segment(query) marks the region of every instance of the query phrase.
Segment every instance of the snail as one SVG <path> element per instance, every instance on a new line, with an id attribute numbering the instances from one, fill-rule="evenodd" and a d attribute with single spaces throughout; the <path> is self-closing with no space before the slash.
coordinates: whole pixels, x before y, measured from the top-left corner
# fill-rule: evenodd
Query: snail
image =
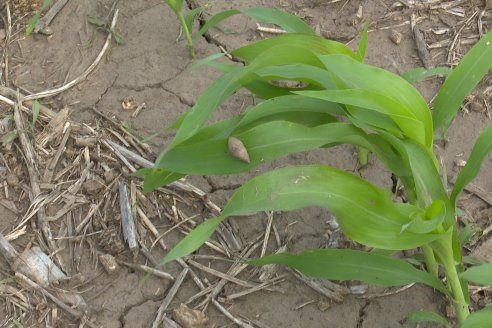
<path id="1" fill-rule="evenodd" d="M 228 148 L 231 155 L 245 163 L 250 163 L 250 158 L 246 148 L 243 143 L 242 141 L 237 138 L 233 137 L 229 137 L 228 142 Z"/>

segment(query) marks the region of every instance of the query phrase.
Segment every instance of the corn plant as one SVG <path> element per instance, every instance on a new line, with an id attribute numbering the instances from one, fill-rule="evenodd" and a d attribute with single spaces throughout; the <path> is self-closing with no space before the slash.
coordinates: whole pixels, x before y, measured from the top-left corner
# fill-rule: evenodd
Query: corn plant
<path id="1" fill-rule="evenodd" d="M 306 25 L 298 18 L 272 8 L 251 8 L 244 11 L 236 10 L 228 10 L 217 13 L 208 19 L 194 35 L 193 32 L 193 24 L 198 16 L 210 6 L 206 4 L 191 10 L 185 15 L 184 10 L 185 0 L 166 0 L 167 6 L 174 12 L 180 23 L 181 27 L 186 39 L 190 57 L 193 58 L 195 54 L 193 42 L 195 38 L 203 36 L 208 30 L 216 26 L 224 20 L 236 15 L 243 14 L 252 18 L 259 22 L 263 22 L 276 24 L 283 28 L 289 32 L 309 32 L 310 28 Z"/>
<path id="2" fill-rule="evenodd" d="M 455 69 L 444 72 L 449 75 L 436 97 L 432 110 L 417 90 L 405 79 L 385 70 L 363 63 L 367 41 L 367 28 L 363 34 L 356 52 L 345 45 L 316 35 L 305 25 L 302 33 L 290 33 L 264 40 L 237 49 L 231 53 L 245 62 L 244 66 L 216 64 L 224 73 L 199 98 L 196 104 L 172 126 L 178 129 L 172 144 L 156 159 L 155 168 L 144 170 L 146 190 L 169 183 L 186 175 L 224 175 L 248 171 L 264 163 L 295 153 L 342 144 L 351 144 L 374 154 L 400 181 L 404 188 L 406 203 L 393 200 L 390 193 L 359 177 L 335 168 L 318 164 L 284 167 L 259 175 L 237 189 L 220 215 L 206 220 L 198 226 L 166 255 L 162 264 L 194 252 L 211 236 L 220 223 L 228 217 L 249 214 L 260 211 L 288 211 L 310 206 L 324 207 L 336 216 L 345 235 L 357 242 L 378 250 L 374 252 L 346 249 L 315 249 L 295 254 L 287 253 L 272 255 L 248 261 L 250 265 L 281 264 L 293 267 L 309 276 L 337 280 L 359 280 L 382 286 L 399 286 L 411 283 L 420 283 L 430 286 L 448 296 L 455 307 L 457 320 L 461 327 L 488 327 L 492 321 L 492 311 L 487 308 L 470 315 L 468 283 L 492 285 L 492 264 L 481 264 L 468 267 L 464 264 L 456 218 L 457 201 L 462 190 L 478 174 L 481 164 L 492 148 L 492 126 L 487 127 L 476 141 L 466 165 L 462 168 L 450 193 L 446 189 L 445 176 L 433 149 L 435 135 L 443 136 L 455 117 L 466 95 L 472 91 L 492 65 L 492 31 L 485 35 L 466 55 Z M 210 114 L 233 94 L 244 87 L 261 100 L 238 116 L 206 125 Z M 424 263 L 419 266 L 393 255 L 398 251 L 416 249 L 423 253 Z M 415 312 L 409 318 L 414 321 L 434 321 L 450 327 L 446 318 L 431 312 Z M 299 81 L 300 87 L 292 88 L 271 82 L 281 80 Z"/>

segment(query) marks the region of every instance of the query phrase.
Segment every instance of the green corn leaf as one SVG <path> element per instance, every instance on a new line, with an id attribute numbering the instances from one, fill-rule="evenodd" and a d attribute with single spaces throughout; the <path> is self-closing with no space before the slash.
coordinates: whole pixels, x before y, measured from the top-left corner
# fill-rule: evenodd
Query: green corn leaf
<path id="1" fill-rule="evenodd" d="M 263 68 L 274 65 L 287 65 L 297 63 L 304 63 L 310 65 L 321 67 L 323 66 L 317 57 L 311 51 L 297 46 L 285 45 L 279 45 L 268 50 L 259 56 L 249 65 L 245 67 L 238 67 L 225 74 L 214 82 L 200 97 L 194 107 L 186 114 L 176 135 L 170 147 L 173 147 L 195 134 L 198 130 L 206 121 L 212 112 L 235 91 L 240 88 L 240 84 L 246 84 L 256 76 L 254 73 Z"/>
<path id="2" fill-rule="evenodd" d="M 404 105 L 388 97 L 383 94 L 363 89 L 345 89 L 343 90 L 302 91 L 294 92 L 301 95 L 323 99 L 328 101 L 337 102 L 358 107 L 362 109 L 366 109 L 387 115 L 396 123 L 404 134 L 408 137 L 423 145 L 427 145 L 425 137 L 426 131 L 423 123 L 416 118 L 415 113 Z"/>
<path id="3" fill-rule="evenodd" d="M 243 73 L 244 68 L 240 67 L 237 67 L 216 80 L 198 99 L 196 104 L 184 115 L 180 117 L 178 122 L 176 122 L 180 127 L 170 147 L 183 141 L 192 136 L 206 121 L 211 113 L 223 102 L 238 89 L 240 88 L 240 84 L 236 82 Z M 174 123 L 171 127 L 177 127 Z"/>
<path id="4" fill-rule="evenodd" d="M 328 40 L 316 35 L 310 35 L 293 33 L 289 33 L 264 40 L 238 48 L 231 52 L 232 55 L 241 58 L 248 64 L 252 62 L 257 57 L 269 49 L 279 45 L 295 45 L 319 55 L 334 54 L 343 54 L 355 59 L 359 58 L 358 57 L 351 48 L 339 42 Z M 292 64 L 299 64 L 304 62 L 301 59 L 299 62 Z"/>
<path id="5" fill-rule="evenodd" d="M 229 153 L 227 144 L 229 136 L 221 134 L 217 136 L 207 137 L 208 130 L 199 133 L 194 137 L 171 149 L 158 158 L 155 165 L 165 170 L 184 174 L 203 175 L 228 174 L 244 172 L 269 161 L 295 153 L 318 148 L 328 144 L 353 143 L 372 149 L 371 145 L 366 140 L 362 131 L 346 123 L 330 123 L 310 128 L 300 124 L 286 121 L 275 121 L 263 123 L 233 136 L 242 141 L 247 150 L 251 161 L 249 164 L 242 162 L 234 157 Z M 306 116 L 304 112 L 300 112 L 299 117 Z"/>
<path id="6" fill-rule="evenodd" d="M 422 213 L 420 209 L 420 211 L 409 208 L 409 210 L 413 210 L 413 212 L 409 212 L 408 215 L 409 217 L 414 218 L 409 223 L 403 226 L 403 230 L 407 230 L 415 233 L 419 233 L 423 234 L 431 232 L 435 230 L 443 221 L 445 217 L 446 213 L 445 202 L 440 200 L 436 200 L 428 208 L 426 212 Z"/>
<path id="7" fill-rule="evenodd" d="M 331 102 L 319 99 L 305 97 L 297 95 L 287 95 L 264 101 L 248 109 L 244 115 L 240 116 L 240 121 L 232 129 L 236 129 L 256 121 L 272 115 L 293 112 L 316 113 L 343 115 L 343 109 L 338 105 Z"/>
<path id="8" fill-rule="evenodd" d="M 197 16 L 201 14 L 205 9 L 203 6 L 201 6 L 189 11 L 184 17 L 184 21 L 189 32 L 190 30 L 190 33 L 193 29 L 193 24 Z"/>
<path id="9" fill-rule="evenodd" d="M 436 323 L 442 325 L 447 328 L 451 328 L 451 326 L 446 319 L 442 316 L 436 313 L 429 311 L 414 311 L 409 313 L 407 317 L 406 322 L 410 324 L 417 324 L 421 322 L 429 322 Z"/>
<path id="10" fill-rule="evenodd" d="M 421 202 L 419 205 L 423 208 L 428 207 L 433 201 L 447 199 L 447 194 L 443 187 L 437 168 L 437 160 L 434 154 L 423 147 L 423 146 L 409 140 L 400 141 L 400 149 L 404 150 L 406 154 L 405 157 L 410 165 L 417 193 Z M 450 213 L 455 213 L 452 211 L 446 211 Z"/>
<path id="11" fill-rule="evenodd" d="M 230 10 L 222 11 L 216 14 L 209 18 L 206 22 L 200 29 L 197 34 L 198 38 L 199 37 L 206 33 L 209 29 L 214 27 L 218 25 L 221 22 L 228 18 L 238 14 L 241 14 L 241 11 L 232 9 L 234 10 Z"/>
<path id="12" fill-rule="evenodd" d="M 310 206 L 321 206 L 327 208 L 337 217 L 344 233 L 352 239 L 368 246 L 391 250 L 411 249 L 441 238 L 440 234 L 416 234 L 405 231 L 401 232 L 401 228 L 408 220 L 394 205 L 388 193 L 360 178 L 337 169 L 329 167 L 312 165 L 308 166 L 286 167 L 269 172 L 255 178 L 240 187 L 229 200 L 220 217 L 206 221 L 177 244 L 173 250 L 163 259 L 164 264 L 195 250 L 209 238 L 220 222 L 229 216 L 237 216 L 249 214 L 261 211 L 288 211 Z"/>
<path id="13" fill-rule="evenodd" d="M 292 100 L 293 105 L 297 96 L 287 96 L 276 101 L 267 101 L 254 107 L 243 116 L 228 120 L 221 121 L 201 130 L 188 140 L 160 155 L 156 162 L 155 166 L 170 171 L 176 171 L 185 174 L 226 174 L 243 172 L 274 159 L 282 157 L 292 153 L 343 143 L 349 143 L 366 148 L 377 154 L 380 159 L 396 174 L 407 175 L 406 166 L 394 152 L 390 144 L 378 135 L 367 135 L 362 131 L 346 123 L 333 123 L 312 127 L 305 126 L 299 123 L 314 119 L 314 123 L 331 117 L 328 113 L 324 119 L 322 115 L 317 119 L 317 110 L 329 110 L 329 103 L 323 108 L 317 108 L 318 104 L 307 101 L 303 111 L 296 111 L 296 107 L 287 105 L 288 100 Z M 250 156 L 251 162 L 247 164 L 240 161 L 230 155 L 227 149 L 227 142 L 233 131 L 235 137 L 239 138 L 245 145 Z M 290 118 L 297 123 L 282 120 Z M 268 121 L 280 118 L 281 121 Z M 305 114 L 310 111 L 309 115 Z"/>
<path id="14" fill-rule="evenodd" d="M 490 262 L 485 264 L 479 265 L 471 267 L 461 274 L 460 277 L 470 282 L 482 285 L 492 286 L 492 265 Z"/>
<path id="15" fill-rule="evenodd" d="M 361 89 L 381 94 L 404 106 L 413 112 L 414 117 L 423 124 L 425 133 L 423 137 L 425 138 L 425 146 L 431 150 L 433 140 L 432 119 L 429 109 L 425 101 L 417 90 L 410 84 L 399 76 L 385 70 L 361 63 L 347 56 L 339 55 L 324 55 L 319 57 L 323 62 L 328 70 L 338 77 L 344 83 L 338 87 L 345 89 Z"/>
<path id="16" fill-rule="evenodd" d="M 184 0 L 165 0 L 168 5 L 176 14 L 177 15 L 181 15 L 181 14 L 183 10 Z"/>
<path id="17" fill-rule="evenodd" d="M 366 53 L 368 38 L 368 21 L 366 20 L 362 34 L 357 53 L 360 62 L 363 62 L 365 57 Z"/>
<path id="18" fill-rule="evenodd" d="M 151 168 L 145 172 L 143 193 L 150 192 L 160 187 L 164 186 L 181 178 L 185 175 L 174 172 L 170 172 L 159 168 Z"/>
<path id="19" fill-rule="evenodd" d="M 218 227 L 225 218 L 226 217 L 221 216 L 209 219 L 199 225 L 177 244 L 174 248 L 170 250 L 160 262 L 159 265 L 161 266 L 179 258 L 190 254 L 198 249 L 211 237 L 213 233 Z"/>
<path id="20" fill-rule="evenodd" d="M 452 71 L 452 69 L 447 67 L 437 67 L 428 69 L 422 68 L 418 68 L 412 69 L 402 74 L 401 77 L 410 83 L 414 83 L 434 76 L 448 76 Z"/>
<path id="21" fill-rule="evenodd" d="M 453 206 L 456 206 L 456 202 L 459 195 L 468 183 L 469 183 L 476 177 L 480 170 L 482 163 L 487 156 L 492 150 L 492 125 L 489 125 L 481 134 L 477 139 L 474 145 L 469 158 L 466 165 L 462 168 L 457 178 L 452 191 L 450 198 Z"/>
<path id="22" fill-rule="evenodd" d="M 466 224 L 459 232 L 458 238 L 459 240 L 460 245 L 463 247 L 471 241 L 473 236 L 477 234 L 480 231 L 471 224 Z"/>
<path id="23" fill-rule="evenodd" d="M 435 100 L 433 114 L 434 130 L 440 130 L 444 133 L 452 123 L 461 105 L 465 98 L 476 86 L 492 66 L 492 31 L 489 31 L 463 58 L 459 64 L 448 77 L 438 94 Z"/>
<path id="24" fill-rule="evenodd" d="M 289 33 L 299 33 L 314 34 L 314 31 L 301 19 L 295 16 L 285 12 L 272 8 L 267 8 L 257 7 L 245 10 L 243 13 L 259 22 L 264 23 L 269 23 L 277 25 Z"/>
<path id="25" fill-rule="evenodd" d="M 308 87 L 320 87 L 328 89 L 332 89 L 336 87 L 335 83 L 328 72 L 324 69 L 309 65 L 299 64 L 294 65 L 272 66 L 260 70 L 256 73 L 264 79 L 271 81 L 288 80 L 309 83 Z M 295 91 L 302 90 L 307 88 L 293 88 L 290 90 Z"/>
<path id="26" fill-rule="evenodd" d="M 382 255 L 360 251 L 347 249 L 320 249 L 303 252 L 296 254 L 284 253 L 276 254 L 257 259 L 246 261 L 250 265 L 282 264 L 296 269 L 308 276 L 317 278 L 333 280 L 360 280 L 369 283 L 385 287 L 396 286 L 401 286 L 412 283 L 423 283 L 446 293 L 446 289 L 440 281 L 425 271 L 419 270 L 414 267 L 406 261 Z"/>
<path id="27" fill-rule="evenodd" d="M 414 187 L 417 194 L 418 205 L 423 208 L 429 205 L 434 201 L 439 200 L 445 202 L 446 213 L 442 225 L 444 230 L 450 230 L 452 233 L 451 239 L 452 241 L 453 253 L 457 262 L 461 262 L 461 249 L 458 238 L 457 232 L 456 221 L 454 215 L 454 208 L 448 198 L 437 170 L 437 161 L 433 153 L 417 144 L 409 140 L 405 141 L 398 141 L 400 144 L 399 149 L 403 149 L 406 153 L 405 157 L 410 165 L 412 172 Z"/>
<path id="28" fill-rule="evenodd" d="M 231 71 L 233 68 L 237 67 L 237 65 L 217 62 L 216 60 L 225 56 L 225 54 L 221 53 L 217 53 L 206 57 L 200 60 L 196 61 L 192 64 L 191 69 L 195 69 L 200 67 L 203 66 L 209 66 L 218 70 L 224 73 Z"/>
<path id="29" fill-rule="evenodd" d="M 462 324 L 460 328 L 485 328 L 490 327 L 490 325 L 492 321 L 492 309 L 488 308 L 485 308 L 477 312 L 475 312 L 469 315 Z"/>

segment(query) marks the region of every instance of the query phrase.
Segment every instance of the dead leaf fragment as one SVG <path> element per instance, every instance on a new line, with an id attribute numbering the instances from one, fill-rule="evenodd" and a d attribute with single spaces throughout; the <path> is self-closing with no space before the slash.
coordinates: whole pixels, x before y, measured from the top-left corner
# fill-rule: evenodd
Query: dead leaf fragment
<path id="1" fill-rule="evenodd" d="M 130 96 L 125 96 L 121 101 L 121 105 L 124 110 L 134 110 L 138 107 L 138 103 L 134 98 Z"/>
<path id="2" fill-rule="evenodd" d="M 117 270 L 119 266 L 117 262 L 116 261 L 115 257 L 109 254 L 103 254 L 99 256 L 99 259 L 105 270 L 108 274 L 112 274 L 113 273 Z"/>
<path id="3" fill-rule="evenodd" d="M 232 156 L 244 162 L 249 164 L 250 162 L 250 158 L 246 148 L 242 142 L 242 141 L 237 138 L 233 137 L 229 137 L 228 142 L 228 149 Z"/>
<path id="4" fill-rule="evenodd" d="M 193 310 L 184 304 L 181 304 L 179 308 L 173 311 L 173 316 L 174 320 L 178 323 L 184 328 L 205 328 L 209 321 L 209 318 L 202 312 L 197 310 Z"/>

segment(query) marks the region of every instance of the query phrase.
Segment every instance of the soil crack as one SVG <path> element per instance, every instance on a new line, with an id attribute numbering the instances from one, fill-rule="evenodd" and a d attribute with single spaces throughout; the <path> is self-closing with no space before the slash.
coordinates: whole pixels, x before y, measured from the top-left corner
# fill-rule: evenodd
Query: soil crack
<path id="1" fill-rule="evenodd" d="M 111 88 L 113 88 L 119 76 L 119 75 L 117 72 L 116 75 L 111 83 L 100 95 L 94 105 L 95 106 L 97 107 L 99 103 L 102 99 L 108 92 Z"/>
<path id="2" fill-rule="evenodd" d="M 237 189 L 243 185 L 241 184 L 232 184 L 225 186 L 220 186 L 215 182 L 214 182 L 212 178 L 208 176 L 203 176 L 204 178 L 207 182 L 210 185 L 211 189 L 209 193 L 211 194 L 217 191 L 224 190 L 233 190 Z"/>
<path id="3" fill-rule="evenodd" d="M 363 328 L 363 324 L 367 314 L 366 311 L 367 307 L 370 305 L 371 301 L 369 300 L 367 300 L 361 307 L 359 310 L 359 316 L 357 321 L 356 328 Z"/>
<path id="4" fill-rule="evenodd" d="M 227 46 L 215 38 L 210 35 L 210 33 L 206 32 L 201 36 L 205 39 L 207 43 L 217 46 L 220 50 L 221 47 L 227 51 Z M 201 6 L 194 0 L 186 0 L 187 6 L 189 10 L 193 10 Z M 207 20 L 199 16 L 198 17 L 197 19 L 198 21 L 201 29 L 204 26 L 207 21 Z"/>
<path id="5" fill-rule="evenodd" d="M 173 95 L 178 98 L 179 101 L 184 105 L 189 107 L 193 107 L 195 104 L 195 103 L 186 99 L 182 96 L 181 95 L 176 93 L 172 90 L 166 87 L 164 86 L 166 85 L 162 85 L 161 88 L 165 91 Z"/>
<path id="6" fill-rule="evenodd" d="M 163 88 L 163 86 L 164 82 L 157 82 L 155 83 L 150 83 L 142 85 L 138 85 L 118 84 L 114 86 L 116 88 L 127 89 L 131 91 L 133 91 L 140 92 L 145 90 L 146 89 L 152 89 Z"/>

